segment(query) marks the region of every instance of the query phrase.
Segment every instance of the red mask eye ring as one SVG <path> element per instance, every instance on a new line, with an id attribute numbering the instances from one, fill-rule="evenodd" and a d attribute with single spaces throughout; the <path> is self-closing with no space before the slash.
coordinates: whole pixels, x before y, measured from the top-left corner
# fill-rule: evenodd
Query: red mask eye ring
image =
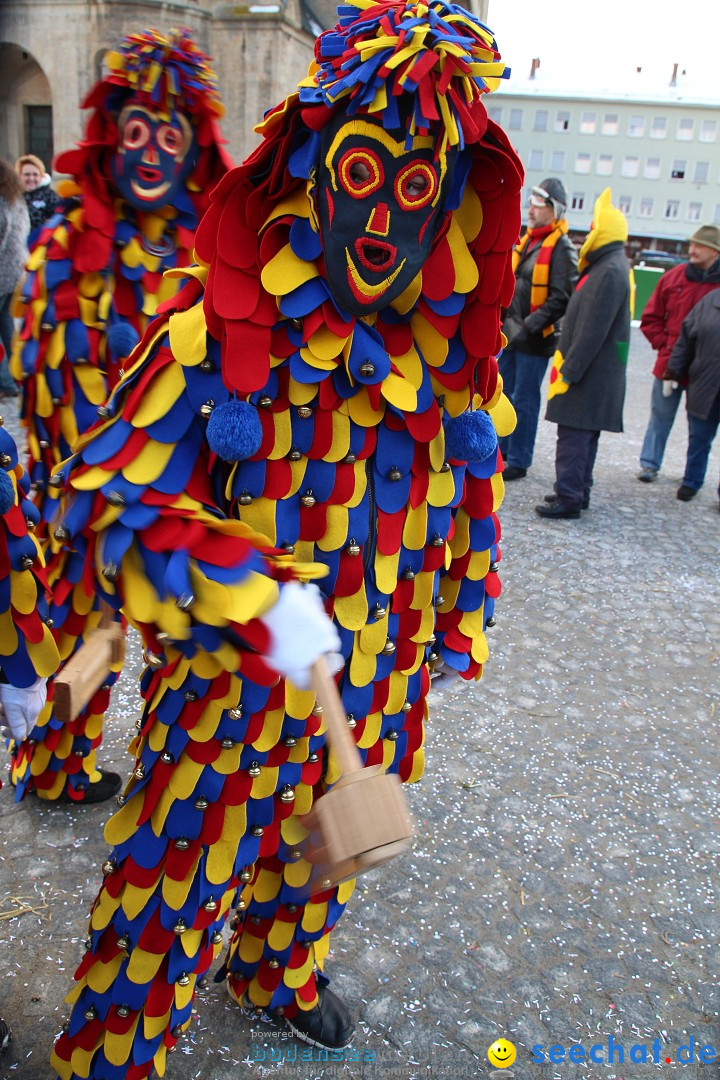
<path id="1" fill-rule="evenodd" d="M 163 124 L 158 128 L 156 137 L 157 143 L 161 150 L 173 156 L 177 157 L 183 146 L 183 134 L 179 129 L 168 124 Z"/>
<path id="2" fill-rule="evenodd" d="M 364 198 L 377 190 L 384 182 L 384 171 L 382 163 L 378 155 L 371 150 L 365 149 L 352 149 L 343 154 L 339 162 L 337 169 L 339 181 L 346 192 L 356 199 Z"/>
<path id="3" fill-rule="evenodd" d="M 431 165 L 423 159 L 418 159 L 411 162 L 398 173 L 395 180 L 395 195 L 398 203 L 403 209 L 410 210 L 420 209 L 428 205 L 434 199 L 438 189 L 438 177 Z"/>
<path id="4" fill-rule="evenodd" d="M 122 144 L 125 149 L 132 150 L 140 149 L 148 143 L 151 133 L 149 124 L 143 118 L 133 117 L 128 120 L 123 128 L 122 139 Z"/>

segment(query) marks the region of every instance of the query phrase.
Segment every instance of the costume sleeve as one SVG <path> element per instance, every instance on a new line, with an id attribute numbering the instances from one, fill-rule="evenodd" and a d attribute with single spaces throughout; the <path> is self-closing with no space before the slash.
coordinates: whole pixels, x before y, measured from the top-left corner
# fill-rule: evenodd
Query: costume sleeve
<path id="1" fill-rule="evenodd" d="M 696 353 L 698 328 L 698 306 L 696 305 L 685 318 L 682 324 L 681 330 L 668 362 L 665 373 L 665 378 L 680 381 L 685 379 Z"/>
<path id="2" fill-rule="evenodd" d="M 501 502 L 504 488 L 499 470 L 502 466 L 496 439 L 510 433 L 515 425 L 515 415 L 512 405 L 503 393 L 495 359 L 490 357 L 476 397 L 473 410 L 450 421 L 450 425 L 463 425 L 464 457 L 469 458 L 465 470 L 461 500 L 454 512 L 445 571 L 441 574 L 436 623 L 434 652 L 466 679 L 481 678 L 482 667 L 488 656 L 485 628 L 494 625 L 494 607 L 501 590 L 498 572 L 501 555 L 499 545 L 501 530 L 496 512 Z M 451 443 L 446 429 L 446 445 L 459 442 L 456 432 Z"/>
<path id="3" fill-rule="evenodd" d="M 560 241 L 556 246 L 551 257 L 547 300 L 523 320 L 525 329 L 532 334 L 539 334 L 547 327 L 561 319 L 565 312 L 578 278 L 577 265 L 577 255 L 572 244 Z"/>
<path id="4" fill-rule="evenodd" d="M 13 438 L 0 426 L 0 671 L 4 682 L 23 688 L 31 686 L 39 677 L 46 678 L 55 672 L 59 664 L 59 656 L 47 621 L 48 613 L 43 558 L 40 546 L 34 535 L 38 512 L 27 496 L 27 479 L 20 464 Z"/>
<path id="5" fill-rule="evenodd" d="M 10 366 L 13 376 L 23 383 L 22 421 L 28 432 L 29 467 L 32 484 L 38 490 L 44 490 L 53 467 L 69 455 L 79 433 L 87 429 L 97 418 L 97 409 L 107 397 L 104 331 L 110 308 L 110 295 L 107 282 L 101 273 L 78 275 L 74 269 L 76 240 L 83 221 L 81 207 L 70 204 L 64 217 L 43 229 L 28 260 L 26 277 L 20 292 L 16 314 L 23 322 L 17 337 Z"/>
<path id="6" fill-rule="evenodd" d="M 124 614 L 140 631 L 149 652 L 160 655 L 168 639 L 185 657 L 206 655 L 208 676 L 221 670 L 244 671 L 265 684 L 276 678 L 256 654 L 266 652 L 268 634 L 258 618 L 277 601 L 279 583 L 292 577 L 317 576 L 318 568 L 302 568 L 272 548 L 268 540 L 228 514 L 233 470 L 211 452 L 205 435 L 212 403 L 228 398 L 220 376 L 219 345 L 212 341 L 212 356 L 206 354 L 202 306 L 181 314 L 196 327 L 199 346 L 193 361 L 185 366 L 176 360 L 170 346 L 173 330 L 160 321 L 149 330 L 135 364 L 101 411 L 106 417 L 79 441 L 76 455 L 63 467 L 63 479 L 69 491 L 55 541 L 72 543 L 83 559 L 85 576 L 96 577 L 101 598 Z"/>

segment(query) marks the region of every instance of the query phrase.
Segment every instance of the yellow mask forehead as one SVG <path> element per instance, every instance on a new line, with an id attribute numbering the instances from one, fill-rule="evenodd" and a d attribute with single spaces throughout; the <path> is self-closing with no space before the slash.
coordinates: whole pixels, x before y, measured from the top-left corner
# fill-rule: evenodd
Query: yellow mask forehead
<path id="1" fill-rule="evenodd" d="M 411 147 L 407 147 L 404 140 L 398 141 L 382 127 L 361 119 L 353 119 L 348 121 L 339 128 L 331 142 L 324 159 L 324 165 L 329 175 L 333 190 L 338 192 L 338 180 L 335 163 L 346 141 L 351 138 L 361 138 L 382 147 L 396 159 L 407 157 L 419 151 L 433 151 L 436 141 L 430 136 L 413 136 Z M 447 170 L 447 154 L 442 150 L 438 155 L 437 162 L 440 183 L 433 204 L 439 199 L 443 180 Z"/>

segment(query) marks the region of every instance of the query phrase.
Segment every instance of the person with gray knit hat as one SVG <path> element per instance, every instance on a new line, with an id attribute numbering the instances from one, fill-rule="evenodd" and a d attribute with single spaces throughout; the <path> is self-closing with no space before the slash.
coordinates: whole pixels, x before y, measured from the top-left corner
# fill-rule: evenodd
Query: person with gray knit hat
<path id="1" fill-rule="evenodd" d="M 640 325 L 642 332 L 657 352 L 653 373 L 654 377 L 651 393 L 650 415 L 640 455 L 641 469 L 637 478 L 644 483 L 653 483 L 661 467 L 666 445 L 687 381 L 674 382 L 663 380 L 669 359 L 680 334 L 684 319 L 704 296 L 720 286 L 720 228 L 712 225 L 702 225 L 689 239 L 688 262 L 677 265 L 662 275 L 644 310 Z"/>
<path id="2" fill-rule="evenodd" d="M 513 250 L 512 263 L 516 279 L 513 297 L 503 319 L 502 329 L 508 342 L 498 362 L 505 392 L 516 410 L 517 422 L 514 432 L 498 442 L 505 462 L 504 481 L 513 481 L 524 477 L 532 463 L 540 409 L 542 384 L 548 364 L 559 339 L 559 322 L 566 309 L 577 280 L 577 255 L 568 235 L 568 224 L 564 217 L 567 205 L 567 192 L 560 178 L 550 177 L 531 189 L 528 207 L 528 229 Z"/>
<path id="3" fill-rule="evenodd" d="M 0 158 L 0 340 L 5 354 L 0 362 L 0 397 L 16 397 L 18 393 L 16 385 L 10 374 L 8 364 L 14 327 L 10 307 L 15 288 L 22 274 L 27 256 L 27 241 L 30 228 L 30 221 L 20 181 L 13 167 L 6 161 Z"/>

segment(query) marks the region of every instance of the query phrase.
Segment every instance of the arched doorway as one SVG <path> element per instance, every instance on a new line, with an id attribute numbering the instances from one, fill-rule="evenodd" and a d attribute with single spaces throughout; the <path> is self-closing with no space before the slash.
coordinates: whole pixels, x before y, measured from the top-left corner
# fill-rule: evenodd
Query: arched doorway
<path id="1" fill-rule="evenodd" d="M 52 94 L 48 80 L 39 64 L 27 51 L 14 44 L 0 43 L 0 69 L 3 73 L 3 79 L 0 85 L 0 155 L 13 163 L 22 153 L 33 153 L 41 159 L 49 172 L 53 154 Z"/>

